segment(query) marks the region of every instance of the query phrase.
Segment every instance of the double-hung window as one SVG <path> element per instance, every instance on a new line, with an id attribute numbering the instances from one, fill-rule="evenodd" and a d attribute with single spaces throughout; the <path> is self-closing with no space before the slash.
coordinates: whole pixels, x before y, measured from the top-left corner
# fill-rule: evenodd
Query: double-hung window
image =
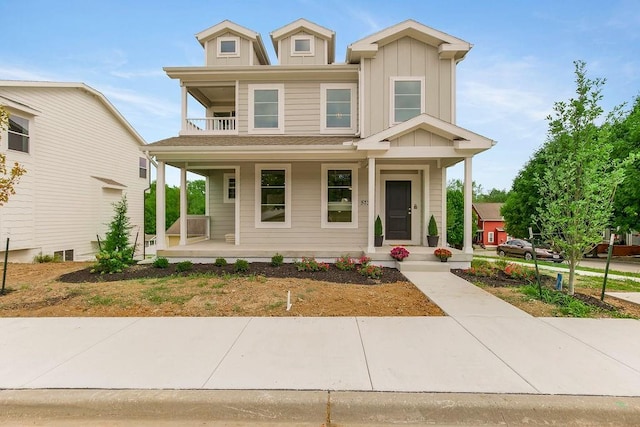
<path id="1" fill-rule="evenodd" d="M 338 83 L 334 84 L 321 84 L 321 133 L 355 133 L 356 112 L 356 104 L 355 100 L 356 92 L 356 84 L 344 83 Z"/>
<path id="2" fill-rule="evenodd" d="M 357 206 L 358 194 L 358 184 L 357 165 L 353 164 L 323 164 L 321 169 L 322 177 L 321 181 L 322 189 L 322 210 L 321 219 L 323 228 L 356 228 L 358 212 Z"/>
<path id="3" fill-rule="evenodd" d="M 147 174 L 148 168 L 147 163 L 147 159 L 143 157 L 139 157 L 139 177 L 142 178 L 147 178 Z"/>
<path id="4" fill-rule="evenodd" d="M 291 228 L 291 170 L 289 164 L 256 164 L 256 219 L 255 224 L 257 228 Z"/>
<path id="5" fill-rule="evenodd" d="M 284 133 L 284 85 L 280 84 L 274 85 L 268 85 L 256 84 L 254 85 L 249 85 L 249 133 L 276 134 Z"/>
<path id="6" fill-rule="evenodd" d="M 419 115 L 425 111 L 424 89 L 424 78 L 416 77 L 391 77 L 391 94 L 390 98 L 391 106 L 390 111 L 391 115 L 390 120 L 391 124 L 403 122 Z"/>
<path id="7" fill-rule="evenodd" d="M 19 116 L 13 115 L 9 115 L 8 142 L 8 149 L 28 153 L 29 151 L 29 120 Z"/>
<path id="8" fill-rule="evenodd" d="M 235 173 L 224 173 L 223 176 L 224 183 L 223 184 L 223 192 L 224 190 L 223 199 L 223 203 L 231 203 L 235 202 L 236 196 L 236 180 Z"/>

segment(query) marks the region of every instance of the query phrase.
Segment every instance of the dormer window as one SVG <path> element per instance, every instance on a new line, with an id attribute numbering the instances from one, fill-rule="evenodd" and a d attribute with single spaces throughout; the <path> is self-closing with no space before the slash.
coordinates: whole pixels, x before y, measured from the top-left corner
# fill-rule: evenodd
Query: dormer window
<path id="1" fill-rule="evenodd" d="M 240 57 L 239 48 L 239 37 L 218 37 L 218 50 L 217 57 Z"/>
<path id="2" fill-rule="evenodd" d="M 291 48 L 293 56 L 314 56 L 314 36 L 310 35 L 298 35 L 291 37 Z"/>

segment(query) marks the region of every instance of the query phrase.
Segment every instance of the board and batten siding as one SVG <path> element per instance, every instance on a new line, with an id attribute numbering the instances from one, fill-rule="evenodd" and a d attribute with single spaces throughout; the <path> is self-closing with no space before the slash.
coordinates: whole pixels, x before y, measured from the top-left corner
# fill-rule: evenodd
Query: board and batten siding
<path id="1" fill-rule="evenodd" d="M 421 129 L 416 130 L 416 131 L 408 133 L 390 141 L 390 147 L 418 147 L 420 146 L 425 147 L 451 146 L 453 142 L 443 137 Z"/>
<path id="2" fill-rule="evenodd" d="M 390 83 L 391 77 L 424 77 L 425 112 L 433 116 L 448 122 L 452 122 L 452 72 L 455 65 L 452 59 L 440 60 L 437 47 L 431 46 L 409 37 L 404 37 L 380 47 L 374 58 L 368 59 L 363 59 L 364 85 L 363 92 L 365 101 L 363 138 L 372 135 L 389 127 L 390 107 L 391 103 L 390 96 L 391 92 Z"/>
<path id="3" fill-rule="evenodd" d="M 291 228 L 255 228 L 255 221 L 255 163 L 242 164 L 240 173 L 241 187 L 241 210 L 240 214 L 241 238 L 242 244 L 261 244 L 277 241 L 279 246 L 293 245 L 324 246 L 340 247 L 342 245 L 350 247 L 367 245 L 367 207 L 358 206 L 358 228 L 342 228 L 334 229 L 321 227 L 321 162 L 300 162 L 291 164 L 292 217 L 291 222 Z M 367 197 L 367 172 L 360 168 L 358 172 L 358 184 L 359 200 L 354 200 L 354 204 L 360 204 L 360 200 Z"/>
<path id="4" fill-rule="evenodd" d="M 443 236 L 443 230 L 445 229 L 446 225 L 442 215 L 442 204 L 446 202 L 446 195 L 443 195 L 442 168 L 438 168 L 434 161 L 429 168 L 429 208 L 430 212 L 427 212 L 427 220 L 433 214 L 437 224 L 440 236 Z M 443 246 L 446 244 L 441 237 L 439 245 Z M 426 223 L 425 225 L 425 234 L 426 232 Z"/>
<path id="5" fill-rule="evenodd" d="M 34 249 L 19 261 L 31 261 L 37 253 L 52 254 L 56 251 L 74 250 L 75 259 L 92 259 L 96 249 L 96 234 L 104 233 L 105 201 L 114 199 L 113 192 L 119 191 L 108 188 L 103 195 L 105 184 L 92 177 L 106 178 L 125 185 L 119 192 L 127 195 L 129 216 L 133 225 L 132 241 L 139 232 L 138 242 L 143 246 L 144 238 L 144 191 L 148 186 L 148 179 L 139 178 L 138 161 L 143 155 L 135 138 L 97 97 L 79 88 L 52 87 L 0 87 L 0 95 L 40 111 L 33 125 L 29 156 L 31 160 L 25 178 L 18 186 L 17 192 L 32 193 L 33 233 Z M 11 201 L 1 209 L 2 222 L 5 226 L 13 207 Z M 28 208 L 20 207 L 21 212 Z"/>
<path id="6" fill-rule="evenodd" d="M 279 43 L 278 61 L 282 65 L 322 65 L 327 64 L 325 51 L 328 43 L 322 38 L 304 31 L 300 31 L 283 38 Z M 292 55 L 291 41 L 293 36 L 313 36 L 314 44 L 314 51 L 313 55 Z"/>
<path id="7" fill-rule="evenodd" d="M 224 182 L 223 178 L 225 173 L 234 174 L 234 169 L 229 170 L 211 170 L 208 176 L 209 180 L 209 207 L 211 239 L 219 240 L 224 238 L 226 234 L 233 234 L 235 231 L 235 203 L 224 203 Z"/>
<path id="8" fill-rule="evenodd" d="M 252 50 L 250 46 L 251 41 L 236 34 L 231 32 L 228 32 L 217 37 L 213 38 L 205 43 L 205 66 L 233 66 L 250 65 L 251 52 Z M 239 47 L 240 49 L 239 56 L 225 57 L 218 57 L 218 39 L 221 37 L 239 37 Z M 255 64 L 260 63 L 256 61 Z"/>

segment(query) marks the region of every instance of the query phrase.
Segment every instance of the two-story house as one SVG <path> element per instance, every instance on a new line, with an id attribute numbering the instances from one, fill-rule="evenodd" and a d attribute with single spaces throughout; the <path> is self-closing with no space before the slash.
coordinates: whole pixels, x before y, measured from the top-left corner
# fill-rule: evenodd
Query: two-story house
<path id="1" fill-rule="evenodd" d="M 95 260 L 94 256 L 98 249 L 98 239 L 103 239 L 114 213 L 113 204 L 126 195 L 128 203 L 128 214 L 132 227 L 132 243 L 138 233 L 137 255 L 141 255 L 144 247 L 144 190 L 149 187 L 149 161 L 140 151 L 145 144 L 144 140 L 107 99 L 103 94 L 82 83 L 14 81 L 0 81 L 0 104 L 9 114 L 8 130 L 0 131 L 0 151 L 6 155 L 8 165 L 19 162 L 27 171 L 15 188 L 16 193 L 0 209 L 0 238 L 4 252 L 6 237 L 10 239 L 10 262 L 32 262 L 37 255 L 55 255 L 62 260 L 71 261 Z"/>
<path id="2" fill-rule="evenodd" d="M 454 164 L 465 161 L 465 244 L 462 258 L 468 262 L 472 251 L 471 178 L 473 156 L 492 147 L 493 141 L 456 125 L 456 66 L 472 47 L 469 43 L 409 19 L 349 45 L 345 63 L 335 63 L 335 32 L 301 18 L 270 33 L 278 64 L 271 65 L 260 34 L 226 20 L 195 35 L 204 49 L 204 66 L 164 68 L 169 77 L 179 80 L 182 90 L 182 126 L 179 136 L 155 142 L 144 148 L 158 163 L 157 247 L 159 255 L 198 258 L 225 256 L 261 257 L 278 252 L 294 257 L 309 255 L 374 254 L 374 223 L 378 214 L 383 222 L 385 247 L 376 251 L 388 255 L 390 245 L 426 246 L 426 226 L 431 215 L 436 217 L 443 245 L 446 240 L 446 169 Z M 163 189 L 166 164 L 180 168 L 183 192 L 177 246 L 167 247 Z M 191 232 L 199 218 L 187 217 L 186 182 L 187 170 L 207 178 L 207 210 L 199 239 Z"/>

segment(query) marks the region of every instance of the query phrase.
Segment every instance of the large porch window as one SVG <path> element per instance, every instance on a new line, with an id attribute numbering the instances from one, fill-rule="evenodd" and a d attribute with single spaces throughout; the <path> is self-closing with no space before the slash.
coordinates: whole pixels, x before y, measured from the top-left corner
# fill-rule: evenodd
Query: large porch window
<path id="1" fill-rule="evenodd" d="M 290 228 L 291 224 L 290 165 L 280 165 L 276 164 L 272 165 L 263 164 L 256 166 L 256 228 Z"/>
<path id="2" fill-rule="evenodd" d="M 358 193 L 357 184 L 358 180 L 357 175 L 357 165 L 351 164 L 335 164 L 331 165 L 325 164 L 322 167 L 322 228 L 357 228 L 357 207 Z"/>

